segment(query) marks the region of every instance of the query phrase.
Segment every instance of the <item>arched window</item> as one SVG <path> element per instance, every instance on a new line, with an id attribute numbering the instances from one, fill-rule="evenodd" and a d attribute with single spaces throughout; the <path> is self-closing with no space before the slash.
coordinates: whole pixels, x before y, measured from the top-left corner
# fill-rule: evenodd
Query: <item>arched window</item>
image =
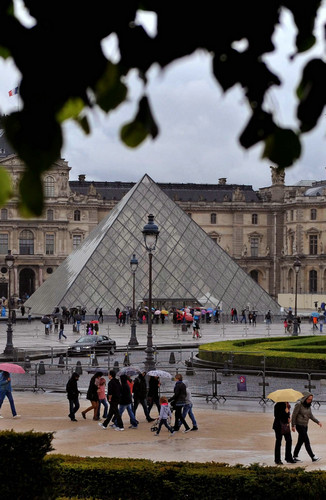
<path id="1" fill-rule="evenodd" d="M 317 209 L 313 208 L 312 210 L 311 208 L 310 216 L 311 220 L 316 220 L 317 218 Z"/>
<path id="2" fill-rule="evenodd" d="M 250 273 L 251 278 L 258 283 L 259 274 L 257 270 L 252 270 Z"/>
<path id="3" fill-rule="evenodd" d="M 317 291 L 317 271 L 315 270 L 311 270 L 309 273 L 309 292 L 312 293 L 316 293 Z"/>
<path id="4" fill-rule="evenodd" d="M 45 197 L 54 197 L 55 193 L 54 187 L 55 185 L 55 181 L 53 177 L 51 176 L 47 176 L 44 181 L 44 189 Z"/>
<path id="5" fill-rule="evenodd" d="M 75 210 L 74 213 L 74 221 L 80 221 L 80 215 L 81 217 L 80 210 Z"/>
<path id="6" fill-rule="evenodd" d="M 31 230 L 24 230 L 20 233 L 19 240 L 19 251 L 21 255 L 34 255 L 34 236 Z"/>
<path id="7" fill-rule="evenodd" d="M 5 209 L 1 209 L 1 220 L 7 220 L 8 218 L 8 210 L 4 208 Z"/>
<path id="8" fill-rule="evenodd" d="M 211 224 L 216 224 L 217 220 L 216 213 L 211 213 L 210 217 L 211 221 Z"/>
<path id="9" fill-rule="evenodd" d="M 252 213 L 252 224 L 256 224 L 254 225 L 258 224 L 258 214 L 254 213 L 253 215 Z"/>
<path id="10" fill-rule="evenodd" d="M 53 221 L 54 217 L 53 213 L 54 213 L 52 209 L 48 209 L 50 210 L 47 210 L 47 220 L 49 221 Z"/>

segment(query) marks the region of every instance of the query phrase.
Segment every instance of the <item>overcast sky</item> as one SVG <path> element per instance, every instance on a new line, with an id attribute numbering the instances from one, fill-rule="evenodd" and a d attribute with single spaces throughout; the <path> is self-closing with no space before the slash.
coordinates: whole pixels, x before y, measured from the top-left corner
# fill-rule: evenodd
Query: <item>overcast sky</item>
<path id="1" fill-rule="evenodd" d="M 239 87 L 223 94 L 211 74 L 211 57 L 205 53 L 198 51 L 192 56 L 175 62 L 163 71 L 156 67 L 152 68 L 147 91 L 160 132 L 154 141 L 149 139 L 136 149 L 128 149 L 119 141 L 119 128 L 135 115 L 137 99 L 144 90 L 134 74 L 130 75 L 131 88 L 128 103 L 107 116 L 98 109 L 88 114 L 92 125 L 92 135 L 86 136 L 72 123 L 65 124 L 65 143 L 62 155 L 71 166 L 70 180 L 77 179 L 79 174 L 86 174 L 86 180 L 109 181 L 137 181 L 146 173 L 157 182 L 174 182 L 217 183 L 220 177 L 226 177 L 228 183 L 251 184 L 256 189 L 270 184 L 270 162 L 261 159 L 262 145 L 252 148 L 248 151 L 240 147 L 238 139 L 249 118 L 247 105 Z M 272 90 L 268 98 L 268 106 L 277 112 L 279 124 L 283 126 L 296 126 L 294 105 L 294 95 L 299 76 L 299 71 L 308 55 L 298 57 L 294 62 L 289 62 L 289 55 L 293 54 L 295 33 L 289 15 L 285 14 L 275 40 L 278 48 L 278 55 L 271 55 L 265 60 L 284 82 L 283 88 Z M 321 180 L 326 178 L 326 161 L 324 153 L 326 144 L 324 114 L 316 131 L 305 135 L 303 153 L 297 164 L 286 171 L 286 184 L 293 184 L 303 179 Z M 19 84 L 19 74 L 10 60 L 6 61 L 0 60 L 0 113 L 8 113 L 17 107 L 17 97 L 8 97 L 8 91 Z M 112 39 L 105 43 L 104 50 L 112 58 L 118 54 Z M 322 41 L 314 52 L 319 56 L 325 54 L 325 46 Z M 326 21 L 325 8 L 319 22 L 320 28 Z M 148 23 L 148 30 L 154 29 L 153 23 Z M 322 27 L 315 34 L 323 33 Z"/>

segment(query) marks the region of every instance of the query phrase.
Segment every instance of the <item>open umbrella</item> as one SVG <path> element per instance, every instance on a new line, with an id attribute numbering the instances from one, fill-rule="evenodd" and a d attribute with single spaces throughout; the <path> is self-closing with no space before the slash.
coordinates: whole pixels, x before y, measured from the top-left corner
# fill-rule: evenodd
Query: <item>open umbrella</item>
<path id="1" fill-rule="evenodd" d="M 169 373 L 163 370 L 152 370 L 148 372 L 147 371 L 147 375 L 152 376 L 157 376 L 163 378 L 172 378 L 172 375 Z"/>
<path id="2" fill-rule="evenodd" d="M 317 317 L 317 318 L 321 315 L 317 312 L 315 311 L 311 313 L 311 317 Z"/>
<path id="3" fill-rule="evenodd" d="M 161 313 L 161 311 L 159 310 L 155 310 L 154 314 L 156 315 L 160 315 Z"/>
<path id="4" fill-rule="evenodd" d="M 100 322 L 97 320 L 93 320 L 89 322 L 92 324 L 97 324 Z"/>
<path id="5" fill-rule="evenodd" d="M 276 402 L 295 402 L 299 399 L 303 397 L 303 394 L 300 392 L 291 388 L 287 388 L 289 389 L 280 389 L 270 393 L 267 397 L 273 401 Z"/>
<path id="6" fill-rule="evenodd" d="M 41 319 L 41 321 L 43 324 L 47 324 L 51 323 L 51 318 L 47 316 L 43 316 Z"/>
<path id="7" fill-rule="evenodd" d="M 161 309 L 161 313 L 164 315 L 168 315 L 169 314 L 168 311 L 163 309 L 162 311 Z"/>
<path id="8" fill-rule="evenodd" d="M 139 367 L 135 366 L 127 366 L 122 368 L 117 372 L 117 376 L 125 375 L 130 376 L 138 375 L 141 371 Z"/>
<path id="9" fill-rule="evenodd" d="M 9 373 L 25 373 L 25 370 L 19 365 L 11 363 L 9 363 L 3 362 L 5 363 L 0 363 L 0 370 L 5 371 Z"/>

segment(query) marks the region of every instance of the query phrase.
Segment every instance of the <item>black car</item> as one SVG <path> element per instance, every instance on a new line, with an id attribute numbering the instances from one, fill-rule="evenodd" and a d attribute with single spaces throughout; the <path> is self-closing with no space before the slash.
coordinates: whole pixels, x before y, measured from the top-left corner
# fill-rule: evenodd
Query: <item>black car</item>
<path id="1" fill-rule="evenodd" d="M 69 346 L 68 351 L 68 356 L 79 355 L 85 355 L 94 353 L 99 354 L 108 354 L 106 353 L 114 354 L 116 347 L 116 342 L 112 339 L 107 336 L 103 335 L 88 335 L 81 337 L 73 344 Z"/>

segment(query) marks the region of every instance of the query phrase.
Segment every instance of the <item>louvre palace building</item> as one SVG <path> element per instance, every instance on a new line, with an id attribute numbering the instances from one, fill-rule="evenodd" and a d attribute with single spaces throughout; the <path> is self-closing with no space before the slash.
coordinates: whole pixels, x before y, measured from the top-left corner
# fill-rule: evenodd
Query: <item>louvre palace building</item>
<path id="1" fill-rule="evenodd" d="M 219 178 L 215 184 L 167 183 L 157 183 L 160 189 L 171 199 L 218 245 L 273 298 L 286 307 L 293 305 L 296 276 L 293 265 L 296 258 L 300 260 L 301 266 L 297 279 L 298 307 L 311 308 L 315 300 L 322 301 L 326 285 L 326 181 L 301 181 L 291 186 L 285 185 L 285 174 L 271 166 L 271 186 L 260 188 L 257 192 L 249 185 L 228 184 L 227 178 Z M 17 189 L 24 165 L 2 136 L 0 140 L 0 166 L 10 172 L 15 195 L 0 211 L 0 296 L 7 296 L 8 284 L 8 274 L 5 265 L 5 257 L 10 249 L 15 258 L 15 263 L 11 278 L 11 289 L 16 297 L 25 298 L 33 293 L 83 241 L 96 226 L 101 222 L 136 183 L 130 182 L 92 181 L 81 173 L 76 181 L 69 178 L 70 167 L 64 159 L 58 160 L 50 171 L 43 175 L 45 206 L 43 216 L 37 219 L 24 219 L 19 215 Z"/>

